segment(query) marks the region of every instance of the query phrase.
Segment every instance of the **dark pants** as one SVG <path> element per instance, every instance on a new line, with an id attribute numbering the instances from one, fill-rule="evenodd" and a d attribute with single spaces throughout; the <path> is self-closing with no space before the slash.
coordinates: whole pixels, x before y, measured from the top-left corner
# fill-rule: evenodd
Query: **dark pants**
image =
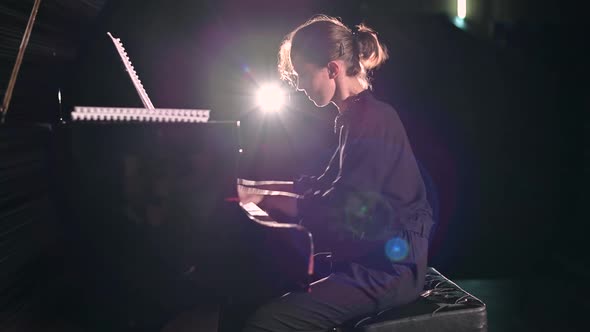
<path id="1" fill-rule="evenodd" d="M 262 306 L 248 319 L 244 331 L 248 332 L 261 331 L 275 332 L 292 331 L 328 331 L 350 320 L 374 313 L 395 306 L 400 306 L 414 301 L 423 289 L 425 275 L 427 263 L 428 239 L 414 232 L 404 231 L 400 235 L 409 245 L 409 254 L 402 262 L 392 264 L 392 268 L 386 271 L 371 269 L 359 264 L 353 263 L 345 264 L 336 269 L 331 275 L 312 284 L 310 292 L 295 292 L 289 293 Z"/>

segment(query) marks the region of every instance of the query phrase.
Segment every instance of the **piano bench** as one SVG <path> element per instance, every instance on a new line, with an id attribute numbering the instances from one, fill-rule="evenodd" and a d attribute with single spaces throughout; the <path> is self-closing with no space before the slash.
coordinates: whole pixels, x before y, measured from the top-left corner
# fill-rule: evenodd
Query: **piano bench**
<path id="1" fill-rule="evenodd" d="M 480 300 L 462 289 L 431 266 L 427 272 L 424 290 L 416 301 L 404 306 L 388 309 L 370 316 L 362 317 L 335 329 L 338 332 L 358 332 L 362 331 L 371 332 L 422 332 L 426 331 L 439 332 L 474 332 L 487 331 L 487 318 L 486 305 Z"/>

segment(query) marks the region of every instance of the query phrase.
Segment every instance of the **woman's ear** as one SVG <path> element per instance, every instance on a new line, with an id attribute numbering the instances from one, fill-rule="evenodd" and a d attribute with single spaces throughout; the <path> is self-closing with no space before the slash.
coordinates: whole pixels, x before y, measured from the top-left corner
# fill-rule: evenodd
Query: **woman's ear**
<path id="1" fill-rule="evenodd" d="M 338 63 L 334 61 L 330 61 L 327 66 L 328 70 L 329 78 L 332 79 L 338 76 L 339 75 L 340 67 Z"/>

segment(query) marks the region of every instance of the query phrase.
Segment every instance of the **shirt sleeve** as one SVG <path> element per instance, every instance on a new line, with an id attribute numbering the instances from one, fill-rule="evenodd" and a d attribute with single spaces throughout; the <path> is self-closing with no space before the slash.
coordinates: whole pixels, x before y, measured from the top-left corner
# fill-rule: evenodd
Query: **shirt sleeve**
<path id="1" fill-rule="evenodd" d="M 322 175 L 318 176 L 310 176 L 304 175 L 300 177 L 294 181 L 294 189 L 296 193 L 303 195 L 320 191 L 325 190 L 330 187 L 331 184 L 335 178 L 338 173 L 339 148 L 337 148 L 330 160 L 327 167 Z"/>

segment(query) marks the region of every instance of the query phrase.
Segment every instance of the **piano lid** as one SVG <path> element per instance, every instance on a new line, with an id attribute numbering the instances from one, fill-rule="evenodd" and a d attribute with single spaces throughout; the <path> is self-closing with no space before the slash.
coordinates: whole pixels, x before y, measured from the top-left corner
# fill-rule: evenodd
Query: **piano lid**
<path id="1" fill-rule="evenodd" d="M 69 63 L 75 60 L 81 47 L 80 38 L 88 33 L 105 5 L 106 0 L 88 0 L 84 1 L 70 0 L 42 1 L 36 19 L 16 82 L 6 120 L 7 124 L 14 123 L 49 122 L 57 120 L 57 97 L 58 85 Z M 0 98 L 5 95 L 8 84 L 26 26 L 35 0 L 20 0 L 18 1 L 4 1 L 0 7 L 0 60 Z"/>

